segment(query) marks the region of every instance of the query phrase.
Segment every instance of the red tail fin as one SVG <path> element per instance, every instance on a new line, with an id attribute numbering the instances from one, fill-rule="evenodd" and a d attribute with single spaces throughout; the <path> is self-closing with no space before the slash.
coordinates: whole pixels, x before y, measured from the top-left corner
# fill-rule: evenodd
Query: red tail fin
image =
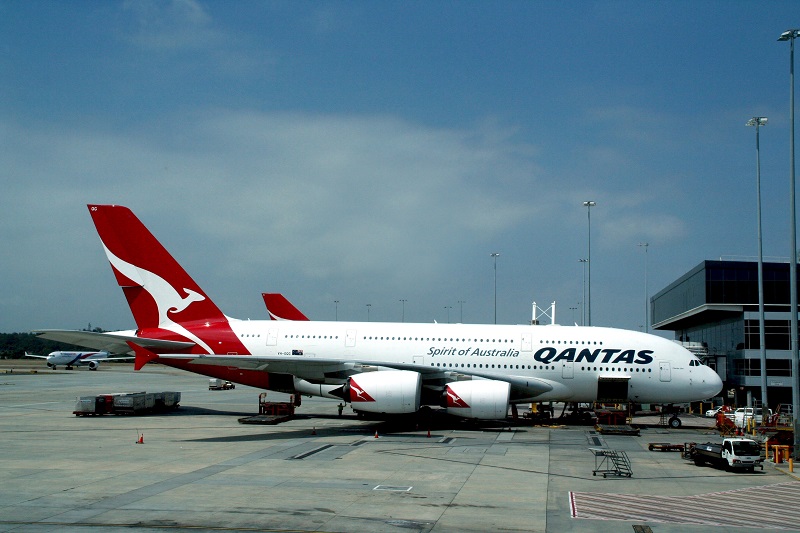
<path id="1" fill-rule="evenodd" d="M 272 320 L 305 321 L 310 320 L 280 293 L 261 293 L 269 314 Z"/>
<path id="2" fill-rule="evenodd" d="M 127 207 L 112 205 L 89 205 L 89 210 L 117 280 L 127 299 L 139 331 L 156 329 L 164 332 L 158 337 L 194 341 L 205 353 L 248 353 L 231 329 L 227 318 L 205 293 L 133 213 Z"/>

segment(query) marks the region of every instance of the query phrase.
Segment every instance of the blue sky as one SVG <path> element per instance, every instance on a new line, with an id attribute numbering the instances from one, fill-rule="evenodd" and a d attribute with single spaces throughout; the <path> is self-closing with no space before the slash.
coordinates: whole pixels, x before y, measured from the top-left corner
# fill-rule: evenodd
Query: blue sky
<path id="1" fill-rule="evenodd" d="M 339 320 L 367 320 L 392 321 L 400 320 L 404 298 L 406 321 L 494 321 L 493 252 L 497 252 L 497 322 L 522 323 L 530 320 L 532 300 L 544 307 L 556 300 L 558 323 L 581 322 L 588 227 L 584 200 L 592 201 L 592 324 L 637 329 L 644 323 L 645 264 L 648 294 L 654 294 L 704 259 L 756 256 L 755 131 L 743 124 L 754 115 L 770 117 L 761 134 L 765 256 L 789 257 L 789 45 L 776 40 L 783 30 L 800 26 L 797 2 L 365 2 L 178 1 L 168 2 L 0 2 L 0 173 L 3 185 L 0 200 L 0 332 L 95 326 L 111 329 L 133 327 L 133 321 L 104 256 L 85 204 L 112 203 L 130 206 L 227 314 L 239 318 L 267 318 L 259 292 L 282 292 L 313 320 L 332 320 L 337 299 Z"/>

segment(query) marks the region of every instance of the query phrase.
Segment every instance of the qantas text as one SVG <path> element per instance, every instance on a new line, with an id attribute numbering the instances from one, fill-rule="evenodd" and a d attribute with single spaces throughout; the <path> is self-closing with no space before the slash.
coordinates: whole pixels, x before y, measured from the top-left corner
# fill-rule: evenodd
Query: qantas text
<path id="1" fill-rule="evenodd" d="M 554 347 L 545 347 L 536 351 L 533 356 L 534 360 L 546 364 L 556 363 L 560 361 L 608 364 L 614 364 L 618 363 L 646 365 L 653 361 L 653 350 L 613 349 L 609 348 L 605 349 L 598 348 L 592 349 L 567 348 L 560 351 Z M 428 352 L 429 356 L 511 357 L 520 357 L 520 351 L 513 349 L 500 350 L 496 349 L 483 349 L 473 348 L 459 349 L 454 347 L 446 348 L 439 348 L 431 347 Z"/>
<path id="2" fill-rule="evenodd" d="M 638 351 L 630 349 L 629 350 L 613 349 L 596 349 L 592 350 L 588 349 L 568 348 L 563 350 L 559 353 L 558 349 L 551 347 L 544 347 L 535 352 L 534 359 L 545 364 L 555 363 L 561 361 L 612 364 L 616 363 L 633 364 L 638 364 L 642 365 L 651 363 L 653 360 L 653 350 L 642 350 Z"/>

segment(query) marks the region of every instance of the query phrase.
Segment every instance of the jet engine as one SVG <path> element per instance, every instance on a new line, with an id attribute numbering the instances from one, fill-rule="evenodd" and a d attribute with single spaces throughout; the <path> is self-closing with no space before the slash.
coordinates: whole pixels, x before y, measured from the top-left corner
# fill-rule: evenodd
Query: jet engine
<path id="1" fill-rule="evenodd" d="M 320 384 L 312 383 L 297 377 L 292 377 L 294 391 L 301 394 L 312 396 L 317 396 L 334 399 L 338 399 L 342 397 L 331 392 L 339 390 L 343 387 L 336 385 Z"/>
<path id="2" fill-rule="evenodd" d="M 412 413 L 418 411 L 420 407 L 421 383 L 421 375 L 417 372 L 401 370 L 389 370 L 385 371 L 365 372 L 349 377 L 342 390 L 344 400 L 351 403 L 354 410 L 382 414 L 397 414 Z"/>
<path id="3" fill-rule="evenodd" d="M 98 361 L 90 360 L 87 364 L 90 370 L 95 371 L 93 370 L 97 370 L 99 363 Z"/>
<path id="4" fill-rule="evenodd" d="M 471 380 L 469 381 L 459 381 L 448 383 L 445 389 L 445 405 L 447 413 L 466 418 L 484 419 L 489 420 L 505 419 L 508 411 L 510 391 L 510 383 L 493 380 Z"/>

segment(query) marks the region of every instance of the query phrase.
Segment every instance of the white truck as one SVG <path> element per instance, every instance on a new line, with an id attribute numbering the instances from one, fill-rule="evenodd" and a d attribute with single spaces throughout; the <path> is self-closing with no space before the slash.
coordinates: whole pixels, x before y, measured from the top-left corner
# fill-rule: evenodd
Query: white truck
<path id="1" fill-rule="evenodd" d="M 749 421 L 754 419 L 756 424 L 762 424 L 764 415 L 762 408 L 743 407 L 735 410 L 732 416 L 735 424 L 738 427 L 745 427 Z M 768 419 L 772 416 L 772 410 L 767 408 L 766 415 Z"/>
<path id="2" fill-rule="evenodd" d="M 225 390 L 234 389 L 235 385 L 229 381 L 224 380 L 216 378 L 211 378 L 213 379 L 209 379 L 209 390 Z"/>
<path id="3" fill-rule="evenodd" d="M 709 463 L 729 469 L 745 469 L 752 472 L 756 466 L 764 470 L 760 453 L 760 445 L 752 439 L 740 438 L 725 438 L 722 443 L 711 443 L 695 444 L 690 450 L 690 458 L 694 460 L 696 466 L 700 466 Z"/>

